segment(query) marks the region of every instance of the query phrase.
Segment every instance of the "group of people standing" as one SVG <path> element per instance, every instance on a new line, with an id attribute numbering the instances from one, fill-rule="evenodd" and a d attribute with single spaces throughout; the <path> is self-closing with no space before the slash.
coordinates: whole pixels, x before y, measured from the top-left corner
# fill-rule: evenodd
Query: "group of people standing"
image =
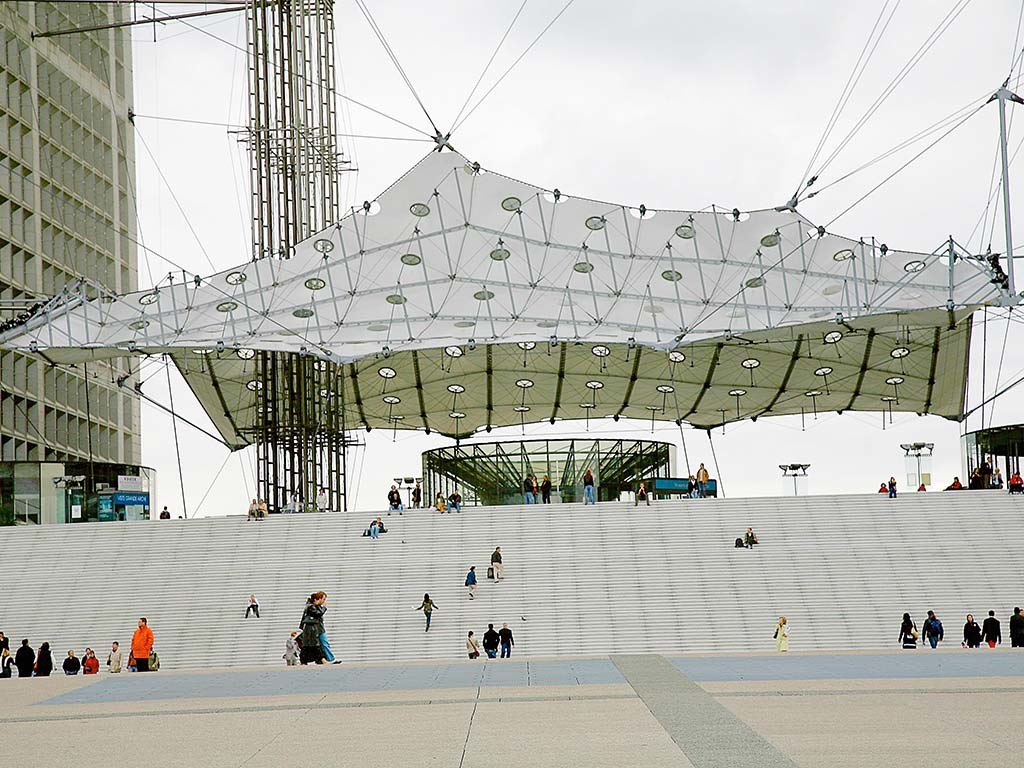
<path id="1" fill-rule="evenodd" d="M 535 504 L 539 503 L 550 504 L 551 500 L 552 482 L 547 474 L 544 475 L 543 479 L 539 484 L 536 475 L 531 474 L 524 478 L 523 485 L 525 504 Z"/>
<path id="2" fill-rule="evenodd" d="M 915 649 L 919 639 L 928 643 L 934 650 L 944 639 L 944 630 L 941 622 L 933 611 L 929 610 L 920 631 L 908 612 L 903 614 L 898 641 L 903 649 Z M 983 643 L 994 649 L 1002 643 L 1001 622 L 996 618 L 994 610 L 990 610 L 986 619 L 979 625 L 972 614 L 967 614 L 963 629 L 962 648 L 979 648 Z M 1024 615 L 1019 607 L 1015 607 L 1009 622 L 1009 631 L 1012 648 L 1024 648 Z"/>
<path id="3" fill-rule="evenodd" d="M 0 631 L 0 678 L 12 678 L 16 669 L 18 677 L 49 677 L 55 668 L 50 644 L 44 641 L 37 651 L 31 647 L 29 639 L 23 639 L 19 648 L 12 655 L 9 646 L 9 639 Z M 127 664 L 128 671 L 157 671 L 159 667 L 159 657 L 153 649 L 154 636 L 146 618 L 141 617 L 132 639 L 131 651 Z M 97 674 L 101 665 L 92 648 L 86 648 L 84 656 L 79 658 L 73 649 L 69 650 L 61 668 L 65 675 L 73 676 L 81 672 L 86 675 Z M 120 673 L 123 668 L 123 656 L 118 642 L 114 641 L 105 663 L 110 673 Z"/>
<path id="4" fill-rule="evenodd" d="M 507 623 L 503 623 L 501 630 L 495 631 L 493 623 L 488 623 L 488 629 L 484 634 L 482 640 L 483 649 L 488 658 L 497 658 L 500 645 L 500 659 L 510 658 L 514 640 L 513 634 Z M 469 659 L 476 659 L 480 657 L 480 649 L 473 632 L 469 630 L 466 643 L 467 654 Z"/>

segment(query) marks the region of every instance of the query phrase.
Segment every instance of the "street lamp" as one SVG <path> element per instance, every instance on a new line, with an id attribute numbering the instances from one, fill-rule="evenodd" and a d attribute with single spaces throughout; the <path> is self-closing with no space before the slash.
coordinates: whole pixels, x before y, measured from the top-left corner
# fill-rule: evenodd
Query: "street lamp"
<path id="1" fill-rule="evenodd" d="M 899 445 L 905 452 L 905 457 L 908 479 L 914 476 L 914 481 L 908 484 L 917 489 L 931 484 L 930 465 L 934 447 L 934 443 L 914 442 Z M 922 458 L 924 462 L 924 472 L 922 472 Z"/>
<path id="2" fill-rule="evenodd" d="M 810 464 L 791 463 L 789 464 L 782 464 L 778 465 L 782 471 L 784 477 L 791 477 L 793 484 L 793 492 L 794 496 L 799 496 L 798 478 L 806 478 Z"/>

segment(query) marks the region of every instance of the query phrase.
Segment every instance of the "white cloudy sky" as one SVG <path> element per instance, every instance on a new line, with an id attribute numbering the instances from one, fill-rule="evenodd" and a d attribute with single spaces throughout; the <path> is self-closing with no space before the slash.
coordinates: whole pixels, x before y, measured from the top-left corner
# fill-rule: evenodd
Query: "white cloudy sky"
<path id="1" fill-rule="evenodd" d="M 577 0 L 452 137 L 455 147 L 486 167 L 565 193 L 651 207 L 700 208 L 711 203 L 748 210 L 784 203 L 800 180 L 881 9 L 896 10 L 825 147 L 824 158 L 837 147 L 944 21 L 952 21 L 820 176 L 819 189 L 1000 87 L 1019 49 L 1019 4 L 982 0 L 837 3 L 782 1 L 773 3 Z M 148 248 L 190 270 L 207 273 L 250 258 L 245 156 L 227 125 L 244 122 L 247 90 L 242 20 L 229 14 L 182 25 L 134 30 L 138 195 L 142 239 Z M 883 432 L 881 414 L 849 413 L 806 419 L 780 417 L 739 424 L 713 434 L 720 476 L 728 496 L 780 494 L 779 462 L 810 462 L 814 493 L 872 491 L 881 480 L 904 474 L 901 441 L 935 442 L 934 475 L 944 483 L 961 471 L 960 436 L 964 427 L 938 418 L 899 414 Z M 841 217 L 832 230 L 909 249 L 934 250 L 950 235 L 973 250 L 1004 250 L 1001 212 L 996 204 L 986 212 L 998 139 L 998 113 L 992 103 Z M 380 0 L 369 5 L 436 124 L 449 128 L 521 2 L 452 0 L 418 3 Z M 335 0 L 342 92 L 424 131 L 430 125 L 352 0 Z M 234 455 L 186 426 L 180 426 L 186 501 L 190 515 L 238 514 L 253 494 L 251 454 Z M 355 460 L 356 509 L 379 508 L 392 476 L 419 474 L 420 451 L 447 443 L 434 434 L 372 432 Z M 430 149 L 425 142 L 346 138 L 345 147 L 358 171 L 345 176 L 346 205 L 375 196 Z M 813 221 L 828 222 L 939 136 L 937 132 L 801 204 L 801 211 Z M 1000 356 L 1006 325 L 991 315 L 985 348 L 977 324 L 971 402 L 981 400 L 983 366 L 987 394 L 1021 375 L 1024 362 L 1019 342 Z M 158 505 L 182 508 L 170 418 L 148 406 L 144 409 L 143 461 L 159 470 Z M 483 94 L 542 30 L 564 3 L 528 1 L 477 93 Z M 343 132 L 404 138 L 419 135 L 403 126 L 341 101 Z M 1015 391 L 986 410 L 986 424 L 1024 421 L 1021 394 Z M 706 433 L 685 432 L 690 462 L 712 462 Z M 180 381 L 173 387 L 176 408 L 203 424 L 202 411 Z M 154 255 L 139 260 L 142 285 L 170 270 L 171 265 Z M 612 424 L 615 436 L 652 437 L 649 424 Z M 146 384 L 147 394 L 167 403 L 167 386 L 159 375 Z M 679 442 L 680 432 L 672 423 L 655 429 L 653 438 Z M 1024 186 L 1018 185 L 1015 208 L 1024 239 Z M 207 121 L 214 125 L 177 124 L 167 118 Z M 1011 152 L 1024 136 L 1011 125 Z M 1022 326 L 1010 323 L 1011 343 Z"/>

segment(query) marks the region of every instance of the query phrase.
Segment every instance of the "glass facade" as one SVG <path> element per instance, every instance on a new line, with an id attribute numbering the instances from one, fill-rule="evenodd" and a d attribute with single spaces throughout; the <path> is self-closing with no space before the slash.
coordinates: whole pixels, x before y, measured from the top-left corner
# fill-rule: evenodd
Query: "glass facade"
<path id="1" fill-rule="evenodd" d="M 675 464 L 675 444 L 653 441 L 585 439 L 557 439 L 464 444 L 431 450 L 422 454 L 425 505 L 431 503 L 439 493 L 446 497 L 456 490 L 462 495 L 464 505 L 522 504 L 524 500 L 523 481 L 529 475 L 536 475 L 539 484 L 547 475 L 552 483 L 552 503 L 583 502 L 583 477 L 588 467 L 594 473 L 598 501 L 618 500 L 621 494 L 634 491 L 640 481 L 648 481 L 658 477 L 671 477 Z"/>
<path id="2" fill-rule="evenodd" d="M 132 88 L 130 30 L 107 30 L 32 40 L 32 32 L 101 24 L 127 18 L 131 11 L 127 4 L 97 3 L 4 2 L 0 4 L 0 322 L 60 291 L 78 276 L 121 294 L 138 288 L 134 190 L 134 134 L 128 119 Z M 115 381 L 133 367 L 130 359 L 76 366 L 54 366 L 33 355 L 0 350 L 0 461 L 60 462 L 80 459 L 131 464 L 140 460 L 139 403 L 129 390 L 117 387 Z"/>
<path id="3" fill-rule="evenodd" d="M 983 459 L 988 458 L 994 468 L 999 467 L 1004 477 L 1008 477 L 1021 469 L 1021 460 L 1024 455 L 1024 423 L 990 428 L 966 433 L 963 438 L 965 465 L 965 477 L 961 478 L 965 485 L 975 469 L 981 465 Z"/>
<path id="4" fill-rule="evenodd" d="M 134 465 L 80 461 L 64 462 L 40 462 L 0 461 L 0 525 L 63 524 L 101 521 L 150 519 L 150 500 L 155 493 L 156 473 L 152 468 Z"/>

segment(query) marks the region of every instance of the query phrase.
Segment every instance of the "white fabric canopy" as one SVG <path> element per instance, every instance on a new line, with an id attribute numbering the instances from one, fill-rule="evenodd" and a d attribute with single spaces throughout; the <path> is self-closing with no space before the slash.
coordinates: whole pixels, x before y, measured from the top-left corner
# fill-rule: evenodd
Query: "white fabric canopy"
<path id="1" fill-rule="evenodd" d="M 247 411 L 257 404 L 247 385 L 255 350 L 295 352 L 348 366 L 347 423 L 435 428 L 450 434 L 538 418 L 644 414 L 631 409 L 641 379 L 673 388 L 674 401 L 683 389 L 666 354 L 675 349 L 704 366 L 717 348 L 717 360 L 694 385 L 709 393 L 668 409 L 668 392 L 646 393 L 634 403 L 655 418 L 683 419 L 702 426 L 756 414 L 807 411 L 808 399 L 782 406 L 794 375 L 794 354 L 833 370 L 833 385 L 848 373 L 853 381 L 877 369 L 882 379 L 901 376 L 909 386 L 883 404 L 877 382 L 848 387 L 843 407 L 912 409 L 958 417 L 962 409 L 971 310 L 1000 296 L 987 261 L 946 256 L 897 250 L 828 233 L 793 211 L 654 210 L 575 198 L 482 170 L 455 152 L 431 153 L 378 198 L 297 247 L 288 259 L 266 258 L 199 279 L 191 276 L 121 297 L 91 298 L 84 287 L 0 338 L 6 348 L 41 351 L 54 361 L 68 362 L 118 354 L 171 352 L 229 443 L 242 444 Z M 407 410 L 373 407 L 366 392 L 381 389 L 380 360 L 388 357 L 397 374 L 387 387 L 425 393 Z M 516 368 L 538 373 L 530 394 L 547 402 L 539 409 L 513 411 L 525 405 L 512 377 Z M 451 400 L 451 361 L 487 379 Z M 586 388 L 596 371 L 624 384 L 606 399 L 613 387 Z M 741 366 L 751 343 L 769 351 L 754 369 Z M 241 394 L 208 398 L 209 376 Z M 826 375 L 800 382 L 804 392 L 832 390 Z M 584 387 L 571 393 L 575 413 L 566 410 L 566 382 L 578 374 Z M 546 374 L 542 368 L 565 348 L 564 361 Z M 508 359 L 508 371 L 495 367 L 495 355 Z M 638 349 L 646 362 L 632 372 Z M 531 353 L 530 344 L 556 355 Z M 593 347 L 610 349 L 600 358 Z"/>

